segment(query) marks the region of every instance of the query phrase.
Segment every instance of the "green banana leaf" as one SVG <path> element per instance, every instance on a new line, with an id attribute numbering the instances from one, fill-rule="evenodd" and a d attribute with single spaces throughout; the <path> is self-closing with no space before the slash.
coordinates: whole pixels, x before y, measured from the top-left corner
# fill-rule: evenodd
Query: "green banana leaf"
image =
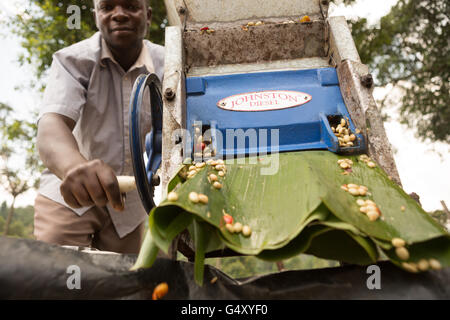
<path id="1" fill-rule="evenodd" d="M 406 241 L 412 257 L 429 252 L 445 266 L 449 266 L 450 239 L 449 234 L 379 168 L 370 168 L 356 156 L 344 157 L 325 151 L 309 151 L 278 154 L 278 171 L 272 175 L 263 175 L 261 170 L 268 165 L 258 157 L 246 158 L 242 164 L 234 160 L 226 162 L 226 176 L 218 179 L 224 187 L 216 190 L 209 181 L 207 176 L 218 171 L 208 165 L 202 169 L 193 178 L 186 180 L 188 164 L 184 164 L 170 183 L 168 189 L 177 193 L 179 199 L 174 202 L 165 200 L 150 213 L 149 224 L 153 243 L 159 248 L 167 252 L 171 242 L 182 230 L 188 229 L 196 247 L 196 281 L 201 284 L 202 268 L 205 253 L 226 247 L 244 255 L 255 255 L 262 259 L 273 261 L 279 261 L 304 252 L 323 258 L 365 265 L 374 262 L 379 258 L 378 249 L 394 262 L 398 263 L 390 242 L 394 238 L 401 238 Z M 382 213 L 382 217 L 373 223 L 360 211 L 356 202 L 357 198 L 374 200 Z M 224 213 L 228 213 L 237 221 L 252 228 L 251 237 L 245 237 L 241 234 L 232 234 L 226 230 L 223 218 Z M 363 185 L 370 189 L 366 197 L 355 197 L 341 189 L 341 185 L 351 183 Z M 207 204 L 194 204 L 189 199 L 189 193 L 193 191 L 207 195 L 209 200 Z M 353 163 L 351 171 L 347 176 L 336 162 L 344 158 L 352 159 Z M 143 256 L 154 250 L 140 252 L 141 261 L 148 261 Z"/>
<path id="2" fill-rule="evenodd" d="M 450 258 L 449 237 L 438 237 L 440 238 L 433 239 L 429 241 L 418 243 L 413 244 L 407 247 L 410 254 L 409 262 L 417 263 L 422 259 L 429 259 L 433 258 L 439 261 L 442 266 L 450 266 Z M 389 250 L 383 250 L 385 254 L 389 257 L 392 262 L 399 264 L 402 262 L 396 255 L 393 248 Z"/>
<path id="3" fill-rule="evenodd" d="M 305 252 L 321 258 L 333 260 L 338 260 L 342 262 L 362 265 L 366 265 L 376 263 L 378 256 L 376 245 L 368 238 L 353 235 L 349 232 L 336 229 L 330 229 L 326 232 L 322 233 L 315 237 L 308 248 Z"/>
<path id="4" fill-rule="evenodd" d="M 301 253 L 311 254 L 322 258 L 355 264 L 363 265 L 376 262 L 378 258 L 378 252 L 375 243 L 370 239 L 363 237 L 361 233 L 356 228 L 341 221 L 332 215 L 326 206 L 321 205 L 311 217 L 322 217 L 311 223 L 293 240 L 282 248 L 275 250 L 266 250 L 257 256 L 263 260 L 274 261 L 278 261 L 288 259 Z"/>
<path id="5" fill-rule="evenodd" d="M 352 233 L 356 235 L 364 236 L 364 234 L 354 226 L 350 224 L 344 222 L 340 220 L 330 212 L 329 211 L 329 215 L 328 215 L 326 220 L 319 221 L 315 223 L 311 223 L 311 225 L 318 224 L 333 228 L 335 229 L 347 231 Z"/>
<path id="6" fill-rule="evenodd" d="M 298 236 L 282 248 L 274 250 L 265 250 L 260 253 L 257 257 L 264 260 L 276 262 L 290 258 L 306 251 L 310 246 L 314 238 L 318 236 L 323 233 L 330 231 L 332 229 L 322 226 L 318 225 L 314 225 L 304 229 Z"/>
<path id="7" fill-rule="evenodd" d="M 329 213 L 328 209 L 324 205 L 320 205 L 310 216 L 304 223 L 302 228 L 301 233 L 287 244 L 280 248 L 275 250 L 265 250 L 260 253 L 257 257 L 264 260 L 277 262 L 283 260 L 288 259 L 301 253 L 305 251 L 310 245 L 313 238 L 323 232 L 331 229 L 329 228 L 325 228 L 321 226 L 310 223 L 313 221 L 322 221 L 326 219 Z M 308 224 L 312 225 L 312 226 L 303 230 Z"/>
<path id="8" fill-rule="evenodd" d="M 358 160 L 358 157 L 348 157 L 354 162 L 351 174 L 345 176 L 341 174 L 342 170 L 337 165 L 337 160 L 345 157 L 340 157 L 331 153 L 313 152 L 308 152 L 308 160 L 320 163 L 311 167 L 317 177 L 322 180 L 329 190 L 323 199 L 328 208 L 341 220 L 355 226 L 364 233 L 381 240 L 388 241 L 396 237 L 403 238 L 407 243 L 420 242 L 441 236 L 446 233 L 445 229 L 435 221 L 408 195 L 396 184 L 390 180 L 384 171 L 378 167 L 371 169 L 363 162 Z M 357 197 L 363 199 L 371 199 L 375 202 L 383 214 L 382 218 L 374 222 L 369 221 L 365 215 L 359 214 L 359 208 L 356 202 L 356 198 L 340 188 L 341 185 L 350 183 L 367 186 L 372 196 Z M 401 211 L 403 205 L 405 210 Z"/>
<path id="9" fill-rule="evenodd" d="M 173 189 L 178 195 L 177 207 L 202 219 L 216 228 L 220 236 L 229 248 L 243 254 L 255 255 L 265 249 L 275 249 L 281 247 L 297 236 L 303 226 L 303 223 L 321 203 L 320 185 L 315 182 L 310 170 L 305 164 L 299 165 L 286 157 L 280 157 L 280 167 L 284 167 L 278 174 L 270 176 L 259 176 L 260 166 L 252 164 L 243 164 L 227 165 L 227 173 L 225 178 L 220 178 L 224 188 L 216 190 L 208 181 L 209 174 L 218 172 L 209 166 L 201 170 L 196 176 Z M 164 229 L 168 227 L 169 221 L 177 215 L 179 209 L 174 209 L 174 203 L 163 201 L 158 209 L 153 211 L 150 217 L 150 222 L 154 221 Z M 246 238 L 241 235 L 231 234 L 226 230 L 223 218 L 224 212 L 230 214 L 235 221 L 251 227 L 253 232 L 251 237 Z M 188 198 L 191 191 L 207 195 L 209 200 L 207 205 L 191 203 Z M 290 190 L 282 185 L 296 185 L 294 196 Z M 160 248 L 167 249 L 170 244 L 161 245 Z M 307 183 L 299 184 L 295 181 L 303 181 Z M 283 228 L 283 232 L 278 231 Z"/>

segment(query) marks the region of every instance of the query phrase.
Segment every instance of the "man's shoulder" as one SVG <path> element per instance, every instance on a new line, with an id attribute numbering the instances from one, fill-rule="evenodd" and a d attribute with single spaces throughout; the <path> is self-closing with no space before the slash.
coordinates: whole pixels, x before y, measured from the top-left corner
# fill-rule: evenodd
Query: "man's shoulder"
<path id="1" fill-rule="evenodd" d="M 153 59 L 164 59 L 164 54 L 165 50 L 164 46 L 157 44 L 154 43 L 148 40 L 144 40 L 144 42 L 147 48 L 148 48 Z"/>
<path id="2" fill-rule="evenodd" d="M 155 72 L 159 77 L 162 81 L 163 78 L 164 70 L 164 64 L 165 50 L 164 46 L 159 45 L 151 42 L 147 40 L 143 40 L 150 53 L 155 68 Z"/>
<path id="3" fill-rule="evenodd" d="M 89 64 L 95 63 L 99 61 L 101 53 L 101 37 L 99 32 L 96 32 L 94 35 L 87 39 L 81 41 L 59 50 L 53 55 L 63 62 L 70 62 L 78 64 L 76 65 L 81 65 L 85 63 Z"/>

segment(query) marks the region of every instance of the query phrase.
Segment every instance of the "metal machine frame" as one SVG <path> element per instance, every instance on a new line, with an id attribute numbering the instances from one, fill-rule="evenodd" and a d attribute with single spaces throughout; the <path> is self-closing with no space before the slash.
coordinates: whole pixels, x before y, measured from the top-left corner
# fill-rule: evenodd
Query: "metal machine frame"
<path id="1" fill-rule="evenodd" d="M 367 66 L 362 63 L 346 21 L 344 17 L 327 17 L 329 0 L 273 0 L 267 1 L 249 0 L 244 2 L 237 0 L 222 1 L 218 0 L 165 0 L 168 15 L 171 26 L 166 28 L 165 48 L 165 70 L 162 91 L 163 106 L 162 115 L 162 142 L 161 167 L 159 173 L 162 186 L 162 197 L 166 197 L 167 185 L 183 160 L 183 137 L 173 133 L 186 128 L 186 81 L 186 77 L 229 75 L 239 73 L 251 73 L 324 68 L 336 68 L 340 90 L 352 122 L 360 131 L 367 145 L 368 155 L 373 159 L 399 184 L 401 183 L 380 113 L 373 97 L 373 80 Z M 175 239 L 171 254 L 175 259 L 178 249 L 188 257 L 193 254 L 193 247 L 188 236 L 184 234 Z M 312 21 L 304 23 L 298 22 L 298 18 L 307 14 Z M 248 27 L 248 21 L 264 21 L 257 27 Z M 223 252 L 218 256 L 228 255 Z"/>

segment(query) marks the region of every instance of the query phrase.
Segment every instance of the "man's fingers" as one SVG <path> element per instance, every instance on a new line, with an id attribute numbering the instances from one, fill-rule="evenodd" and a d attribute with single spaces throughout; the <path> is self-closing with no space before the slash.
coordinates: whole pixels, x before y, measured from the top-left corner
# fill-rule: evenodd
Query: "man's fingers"
<path id="1" fill-rule="evenodd" d="M 75 209 L 79 208 L 83 207 L 82 206 L 73 195 L 71 191 L 66 188 L 63 183 L 60 188 L 61 195 L 63 196 L 64 200 L 70 207 Z"/>
<path id="2" fill-rule="evenodd" d="M 85 183 L 86 189 L 90 196 L 90 197 L 97 207 L 103 207 L 107 205 L 108 200 L 107 196 L 102 187 L 101 183 L 96 175 L 94 176 L 92 180 L 89 181 Z"/>
<path id="3" fill-rule="evenodd" d="M 66 176 L 61 186 L 61 191 L 67 204 L 74 208 L 94 205 L 99 207 L 103 207 L 109 202 L 114 209 L 121 211 L 124 209 L 124 203 L 121 194 L 116 176 L 113 170 L 101 160 L 97 159 L 72 169 Z"/>
<path id="4" fill-rule="evenodd" d="M 117 180 L 113 172 L 105 173 L 101 172 L 97 172 L 97 176 L 109 201 L 114 209 L 120 211 L 124 210 L 124 205 L 122 199 Z"/>
<path id="5" fill-rule="evenodd" d="M 93 200 L 91 198 L 88 192 L 83 185 L 79 185 L 75 190 L 75 192 L 73 192 L 73 195 L 79 204 L 83 207 L 91 206 L 95 204 Z"/>

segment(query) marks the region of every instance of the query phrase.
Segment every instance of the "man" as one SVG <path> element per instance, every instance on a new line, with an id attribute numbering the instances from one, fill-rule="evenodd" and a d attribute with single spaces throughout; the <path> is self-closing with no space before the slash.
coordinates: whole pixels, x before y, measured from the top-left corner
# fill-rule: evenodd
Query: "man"
<path id="1" fill-rule="evenodd" d="M 35 235 L 37 240 L 55 244 L 88 247 L 122 253 L 137 253 L 140 247 L 147 215 L 136 191 L 127 194 L 125 205 L 119 191 L 116 175 L 133 175 L 129 146 L 128 125 L 128 112 L 130 96 L 135 79 L 142 73 L 155 73 L 162 80 L 164 65 L 164 48 L 144 39 L 150 24 L 152 11 L 146 0 L 94 0 L 96 25 L 100 31 L 90 38 L 54 53 L 50 74 L 38 123 L 37 145 L 41 159 L 47 168 L 42 175 L 41 186 L 35 204 Z"/>

